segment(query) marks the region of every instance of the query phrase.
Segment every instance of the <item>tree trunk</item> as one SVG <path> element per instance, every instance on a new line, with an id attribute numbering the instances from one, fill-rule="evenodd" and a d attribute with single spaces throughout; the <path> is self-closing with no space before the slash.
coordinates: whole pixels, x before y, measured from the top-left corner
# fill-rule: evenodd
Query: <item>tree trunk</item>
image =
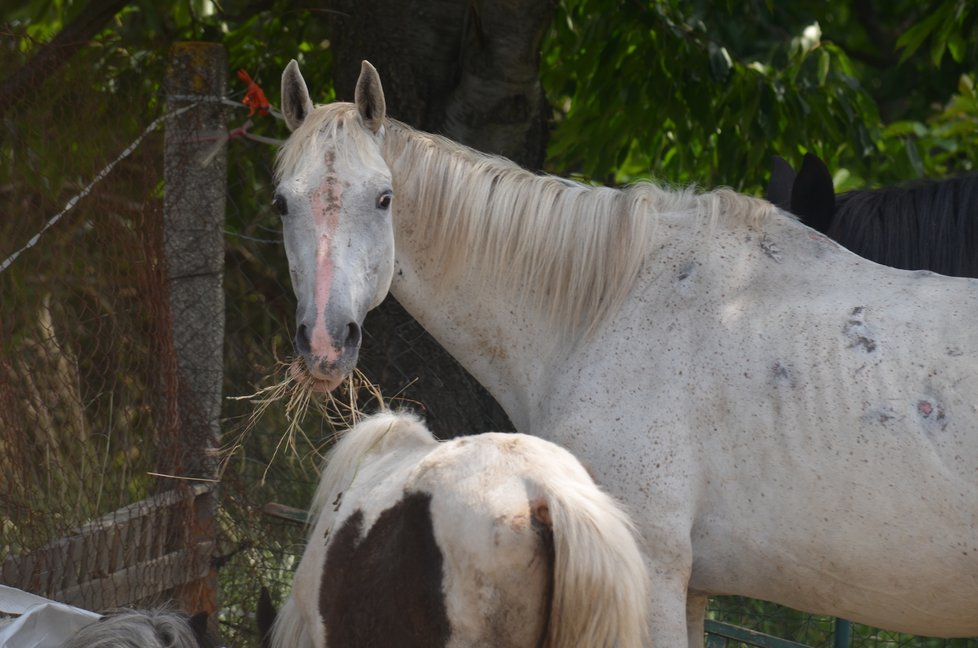
<path id="1" fill-rule="evenodd" d="M 422 130 L 440 134 L 486 152 L 503 155 L 532 170 L 543 167 L 550 112 L 539 81 L 540 44 L 554 14 L 551 0 L 427 0 L 421 3 L 385 0 L 340 0 L 331 5 L 334 80 L 338 99 L 351 100 L 362 58 L 371 61 L 381 74 L 389 115 Z M 434 431 L 441 437 L 490 430 L 512 430 L 512 425 L 496 402 L 390 297 L 368 317 L 361 364 L 368 378 L 380 384 L 384 395 L 400 393 L 407 399 L 420 402 Z"/>

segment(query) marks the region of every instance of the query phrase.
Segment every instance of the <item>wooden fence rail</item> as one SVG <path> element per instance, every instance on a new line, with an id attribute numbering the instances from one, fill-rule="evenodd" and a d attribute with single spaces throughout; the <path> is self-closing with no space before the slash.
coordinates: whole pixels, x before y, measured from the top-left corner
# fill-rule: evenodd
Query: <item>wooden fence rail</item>
<path id="1" fill-rule="evenodd" d="M 90 610 L 106 610 L 127 605 L 150 606 L 171 599 L 170 592 L 206 577 L 210 573 L 214 544 L 213 540 L 192 540 L 193 526 L 200 506 L 209 506 L 211 487 L 197 484 L 177 488 L 132 504 L 86 524 L 73 533 L 23 555 L 8 557 L 0 566 L 0 583 Z"/>

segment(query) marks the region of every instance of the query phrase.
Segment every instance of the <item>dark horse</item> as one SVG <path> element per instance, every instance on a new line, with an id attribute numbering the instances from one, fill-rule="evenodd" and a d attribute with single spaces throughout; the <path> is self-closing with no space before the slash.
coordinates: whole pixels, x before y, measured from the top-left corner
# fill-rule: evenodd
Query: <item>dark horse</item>
<path id="1" fill-rule="evenodd" d="M 835 195 L 829 170 L 820 159 L 809 153 L 805 157 L 797 175 L 786 161 L 776 155 L 773 160 L 773 170 L 766 197 L 777 206 L 798 216 L 802 222 L 823 233 L 859 255 L 882 264 L 910 270 L 923 269 L 950 276 L 978 277 L 978 173 L 942 180 L 922 180 L 900 186 L 857 190 Z"/>

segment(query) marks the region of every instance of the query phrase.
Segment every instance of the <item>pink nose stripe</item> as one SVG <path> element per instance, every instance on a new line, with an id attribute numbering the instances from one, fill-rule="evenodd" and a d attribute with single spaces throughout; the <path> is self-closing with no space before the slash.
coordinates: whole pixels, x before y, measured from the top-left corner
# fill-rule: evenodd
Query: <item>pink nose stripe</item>
<path id="1" fill-rule="evenodd" d="M 327 175 L 322 184 L 311 196 L 311 206 L 318 238 L 316 253 L 316 270 L 314 296 L 316 317 L 310 340 L 312 354 L 328 362 L 335 362 L 341 353 L 326 327 L 325 313 L 329 304 L 332 289 L 334 269 L 331 244 L 337 226 L 341 204 L 342 184 L 333 176 Z"/>
<path id="2" fill-rule="evenodd" d="M 333 362 L 337 359 L 339 354 L 325 324 L 325 309 L 328 304 L 332 285 L 333 269 L 330 247 L 330 237 L 321 234 L 317 248 L 315 299 L 316 319 L 310 338 L 311 350 L 314 355 L 329 362 Z"/>

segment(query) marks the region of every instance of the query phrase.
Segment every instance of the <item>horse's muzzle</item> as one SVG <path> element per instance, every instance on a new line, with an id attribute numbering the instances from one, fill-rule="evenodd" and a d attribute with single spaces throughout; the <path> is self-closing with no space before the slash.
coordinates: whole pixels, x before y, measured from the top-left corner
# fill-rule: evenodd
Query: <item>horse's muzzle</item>
<path id="1" fill-rule="evenodd" d="M 319 391 L 328 392 L 334 390 L 356 367 L 362 335 L 360 326 L 354 322 L 349 322 L 338 331 L 339 335 L 333 335 L 325 339 L 316 339 L 309 335 L 309 327 L 303 324 L 299 325 L 295 339 L 296 348 L 303 358 L 314 387 Z M 340 345 L 334 345 L 333 340 L 340 340 Z"/>

